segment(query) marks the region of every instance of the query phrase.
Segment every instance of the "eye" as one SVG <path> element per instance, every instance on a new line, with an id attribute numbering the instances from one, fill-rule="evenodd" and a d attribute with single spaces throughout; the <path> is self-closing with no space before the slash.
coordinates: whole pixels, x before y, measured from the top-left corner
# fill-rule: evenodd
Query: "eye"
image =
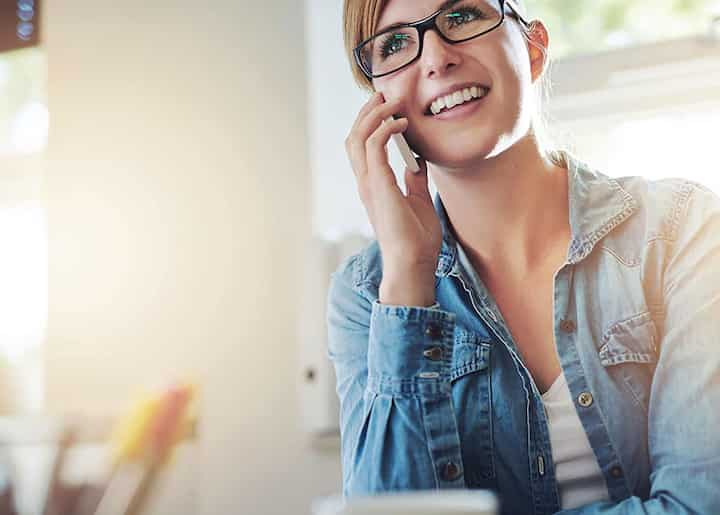
<path id="1" fill-rule="evenodd" d="M 486 19 L 487 17 L 484 13 L 473 7 L 465 7 L 449 12 L 445 16 L 449 28 L 454 28 L 479 19 Z"/>
<path id="2" fill-rule="evenodd" d="M 409 34 L 405 33 L 393 33 L 386 35 L 381 44 L 380 51 L 382 58 L 386 58 L 403 50 L 409 45 L 411 38 Z"/>

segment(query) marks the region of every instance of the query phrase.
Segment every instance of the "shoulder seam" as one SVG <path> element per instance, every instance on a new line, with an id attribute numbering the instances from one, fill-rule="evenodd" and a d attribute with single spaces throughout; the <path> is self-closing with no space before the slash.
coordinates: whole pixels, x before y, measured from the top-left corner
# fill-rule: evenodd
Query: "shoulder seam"
<path id="1" fill-rule="evenodd" d="M 668 234 L 668 239 L 674 243 L 676 240 L 682 218 L 687 215 L 687 210 L 695 185 L 692 181 L 685 180 L 682 188 L 674 194 L 674 201 L 671 213 L 670 214 L 670 234 Z"/>
<path id="2" fill-rule="evenodd" d="M 699 190 L 712 191 L 695 182 L 687 179 L 684 183 L 684 188 L 680 191 L 676 193 L 676 197 L 678 197 L 678 201 L 673 210 L 673 222 L 671 243 L 671 247 L 669 251 L 670 255 L 674 255 L 681 218 L 686 219 L 688 215 L 690 202 L 694 193 Z M 663 299 L 667 297 L 666 284 L 662 289 Z M 665 277 L 665 271 L 663 271 L 663 277 Z"/>

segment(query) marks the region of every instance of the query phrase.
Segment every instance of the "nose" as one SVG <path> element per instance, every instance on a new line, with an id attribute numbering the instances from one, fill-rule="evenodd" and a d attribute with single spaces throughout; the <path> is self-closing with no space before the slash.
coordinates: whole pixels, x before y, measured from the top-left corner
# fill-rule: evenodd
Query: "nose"
<path id="1" fill-rule="evenodd" d="M 429 77 L 437 75 L 442 75 L 452 68 L 460 64 L 461 60 L 459 53 L 454 49 L 452 45 L 444 41 L 435 30 L 428 30 L 424 35 L 422 54 L 420 58 L 421 66 L 424 76 Z"/>

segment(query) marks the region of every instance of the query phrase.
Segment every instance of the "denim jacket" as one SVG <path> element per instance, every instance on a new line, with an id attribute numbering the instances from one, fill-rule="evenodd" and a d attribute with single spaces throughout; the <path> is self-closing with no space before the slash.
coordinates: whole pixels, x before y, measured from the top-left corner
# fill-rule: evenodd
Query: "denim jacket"
<path id="1" fill-rule="evenodd" d="M 561 512 L 545 410 L 538 390 L 489 291 L 466 260 L 458 259 L 458 247 L 439 194 L 434 201 L 444 232 L 436 271 L 436 307 L 422 307 L 379 304 L 378 291 L 382 276 L 382 258 L 376 241 L 344 261 L 331 277 L 327 308 L 328 354 L 335 368 L 340 410 L 343 492 L 346 497 L 398 490 L 471 488 L 494 490 L 498 496 L 503 514 L 541 515 L 552 514 L 720 514 L 720 199 L 707 188 L 681 178 L 652 181 L 639 177 L 609 178 L 563 151 L 568 170 L 571 241 L 565 262 L 554 276 L 553 320 L 556 350 L 579 417 L 607 485 L 611 500 Z M 490 215 L 478 223 L 493 223 Z"/>

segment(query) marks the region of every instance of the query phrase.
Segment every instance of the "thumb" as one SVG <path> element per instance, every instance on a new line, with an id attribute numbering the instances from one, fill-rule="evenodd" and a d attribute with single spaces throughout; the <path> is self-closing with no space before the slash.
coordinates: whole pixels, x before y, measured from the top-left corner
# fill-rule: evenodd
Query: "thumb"
<path id="1" fill-rule="evenodd" d="M 420 170 L 419 172 L 412 172 L 409 168 L 405 167 L 405 181 L 407 196 L 413 195 L 432 200 L 429 192 L 428 179 L 427 164 L 425 160 L 419 157 L 417 159 Z"/>

